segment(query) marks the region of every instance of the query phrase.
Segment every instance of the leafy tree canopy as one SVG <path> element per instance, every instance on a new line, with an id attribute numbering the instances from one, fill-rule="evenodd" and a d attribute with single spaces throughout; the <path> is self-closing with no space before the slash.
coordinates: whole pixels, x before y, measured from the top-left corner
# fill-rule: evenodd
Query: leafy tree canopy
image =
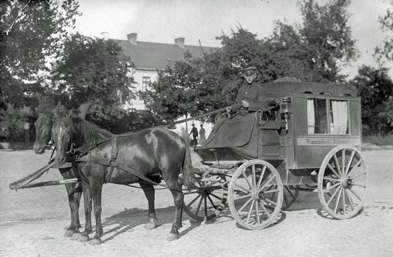
<path id="1" fill-rule="evenodd" d="M 384 61 L 393 61 L 393 12 L 389 9 L 388 8 L 384 16 L 380 16 L 379 19 L 379 23 L 381 24 L 381 28 L 383 32 L 384 32 L 386 36 L 382 44 L 382 45 L 379 46 L 375 48 L 375 56 L 382 65 Z M 391 0 L 390 3 L 391 7 L 393 7 L 393 1 Z"/>
<path id="2" fill-rule="evenodd" d="M 386 103 L 390 100 L 393 95 L 393 84 L 387 73 L 387 69 L 377 69 L 367 66 L 362 66 L 358 71 L 359 75 L 356 76 L 350 83 L 356 86 L 358 90 L 358 94 L 361 98 L 362 112 L 362 123 L 367 126 L 373 131 L 377 131 L 381 134 L 383 134 L 390 129 L 390 125 L 387 115 L 379 115 L 385 111 L 387 107 Z"/>
<path id="3" fill-rule="evenodd" d="M 7 0 L 0 3 L 0 76 L 1 80 L 0 87 L 0 104 L 4 109 L 7 102 L 11 102 L 18 106 L 22 106 L 31 91 L 40 90 L 36 83 L 40 81 L 40 71 L 45 71 L 48 58 L 54 57 L 62 51 L 62 44 L 69 33 L 69 29 L 74 28 L 75 16 L 79 15 L 78 9 L 79 5 L 76 1 L 70 0 L 59 1 L 53 0 Z"/>
<path id="4" fill-rule="evenodd" d="M 130 72 L 131 59 L 123 54 L 121 48 L 116 42 L 111 40 L 105 41 L 102 39 L 86 37 L 78 33 L 65 42 L 63 56 L 54 63 L 52 75 L 52 82 L 47 86 L 49 92 L 54 95 L 62 95 L 68 98 L 65 104 L 74 107 L 86 102 L 92 103 L 91 109 L 90 113 L 95 113 L 94 119 L 97 120 L 120 116 L 123 109 L 124 104 L 135 98 L 132 85 L 134 82 L 132 78 L 126 75 Z"/>
<path id="5" fill-rule="evenodd" d="M 165 72 L 160 72 L 158 81 L 152 84 L 152 91 L 141 94 L 148 109 L 166 119 L 175 119 L 185 115 L 193 116 L 227 106 L 233 103 L 242 80 L 241 72 L 248 65 L 253 65 L 257 67 L 259 74 L 256 80 L 263 83 L 273 81 L 281 77 L 296 77 L 303 81 L 326 82 L 331 82 L 344 79 L 339 75 L 340 65 L 356 58 L 357 52 L 354 41 L 351 36 L 351 31 L 347 24 L 348 16 L 345 8 L 349 5 L 349 0 L 339 0 L 320 6 L 312 0 L 303 0 L 300 5 L 303 18 L 303 24 L 287 25 L 278 21 L 272 37 L 259 40 L 256 35 L 244 29 L 240 25 L 228 35 L 224 34 L 217 38 L 221 43 L 222 47 L 215 52 L 207 54 L 202 58 L 194 58 L 190 55 L 186 56 L 185 60 L 176 62 L 173 67 L 168 67 Z"/>

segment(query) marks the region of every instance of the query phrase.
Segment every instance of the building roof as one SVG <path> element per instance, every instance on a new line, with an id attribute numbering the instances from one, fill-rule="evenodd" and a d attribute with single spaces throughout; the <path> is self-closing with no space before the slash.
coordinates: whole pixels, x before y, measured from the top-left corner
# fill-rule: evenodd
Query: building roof
<path id="1" fill-rule="evenodd" d="M 169 65 L 173 65 L 175 61 L 178 61 L 184 59 L 184 52 L 189 51 L 193 57 L 202 57 L 204 51 L 205 55 L 218 48 L 210 47 L 205 47 L 185 45 L 182 47 L 176 44 L 145 42 L 137 41 L 135 45 L 128 40 L 114 40 L 123 48 L 123 53 L 131 58 L 133 62 L 137 69 L 156 70 L 163 70 Z"/>

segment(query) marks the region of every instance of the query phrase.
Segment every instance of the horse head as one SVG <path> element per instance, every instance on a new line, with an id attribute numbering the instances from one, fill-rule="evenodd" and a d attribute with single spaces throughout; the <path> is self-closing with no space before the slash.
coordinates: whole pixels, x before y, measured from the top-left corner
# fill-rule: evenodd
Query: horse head
<path id="1" fill-rule="evenodd" d="M 52 128 L 56 120 L 63 118 L 69 113 L 66 107 L 59 103 L 56 107 L 53 103 L 47 103 L 39 106 L 36 110 L 38 117 L 34 124 L 36 131 L 36 137 L 35 142 L 33 148 L 36 154 L 43 154 L 45 151 L 45 147 L 50 143 L 52 134 Z M 79 108 L 79 116 L 81 119 L 85 119 L 86 114 L 88 110 L 91 105 L 90 103 L 84 103 Z"/>
<path id="2" fill-rule="evenodd" d="M 45 152 L 45 148 L 48 144 L 51 138 L 51 132 L 54 120 L 54 112 L 60 112 L 60 110 L 64 111 L 65 110 L 64 106 L 60 105 L 60 103 L 56 106 L 50 103 L 48 103 L 39 106 L 36 111 L 38 115 L 38 117 L 34 124 L 36 132 L 36 136 L 33 148 L 36 154 L 42 154 Z"/>

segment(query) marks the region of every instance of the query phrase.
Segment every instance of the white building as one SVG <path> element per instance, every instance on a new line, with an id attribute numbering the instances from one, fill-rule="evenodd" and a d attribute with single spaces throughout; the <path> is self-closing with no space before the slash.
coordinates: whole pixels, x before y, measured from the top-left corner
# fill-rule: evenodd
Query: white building
<path id="1" fill-rule="evenodd" d="M 163 71 L 168 66 L 172 66 L 177 61 L 184 59 L 184 54 L 188 51 L 194 58 L 203 57 L 203 53 L 209 53 L 216 48 L 211 47 L 193 46 L 185 44 L 185 38 L 181 37 L 174 39 L 174 44 L 173 44 L 137 41 L 137 33 L 131 33 L 127 35 L 127 40 L 109 39 L 115 41 L 122 47 L 124 55 L 130 56 L 135 68 L 130 75 L 134 78 L 136 91 L 144 91 L 149 87 L 150 83 L 157 81 L 158 77 L 158 71 Z M 176 126 L 176 132 L 180 133 L 183 127 L 190 131 L 191 127 L 189 124 L 194 123 L 199 130 L 200 126 L 200 123 L 191 121 L 187 124 L 180 124 Z M 140 110 L 144 110 L 145 108 L 143 101 L 138 99 L 131 102 L 130 107 Z M 209 134 L 211 130 L 211 124 L 204 124 L 207 134 Z M 100 33 L 104 39 L 108 40 L 108 33 L 106 32 Z"/>

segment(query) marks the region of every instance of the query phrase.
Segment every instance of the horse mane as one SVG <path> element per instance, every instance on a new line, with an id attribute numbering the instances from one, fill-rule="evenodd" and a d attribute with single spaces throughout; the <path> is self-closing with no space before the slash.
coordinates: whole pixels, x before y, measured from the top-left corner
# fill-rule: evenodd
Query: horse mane
<path id="1" fill-rule="evenodd" d="M 87 142 L 95 142 L 95 141 L 109 138 L 113 137 L 114 134 L 106 130 L 101 128 L 95 124 L 80 118 L 79 116 L 74 115 L 73 114 L 71 118 L 76 133 L 80 135 L 82 140 L 86 143 Z"/>
<path id="2" fill-rule="evenodd" d="M 39 105 L 36 110 L 37 114 L 41 114 L 40 113 L 44 114 L 44 115 L 52 118 L 56 115 L 59 117 L 64 115 L 68 112 L 67 111 L 65 107 L 59 103 L 57 106 L 52 103 L 54 102 L 47 102 L 49 103 L 44 103 Z"/>

